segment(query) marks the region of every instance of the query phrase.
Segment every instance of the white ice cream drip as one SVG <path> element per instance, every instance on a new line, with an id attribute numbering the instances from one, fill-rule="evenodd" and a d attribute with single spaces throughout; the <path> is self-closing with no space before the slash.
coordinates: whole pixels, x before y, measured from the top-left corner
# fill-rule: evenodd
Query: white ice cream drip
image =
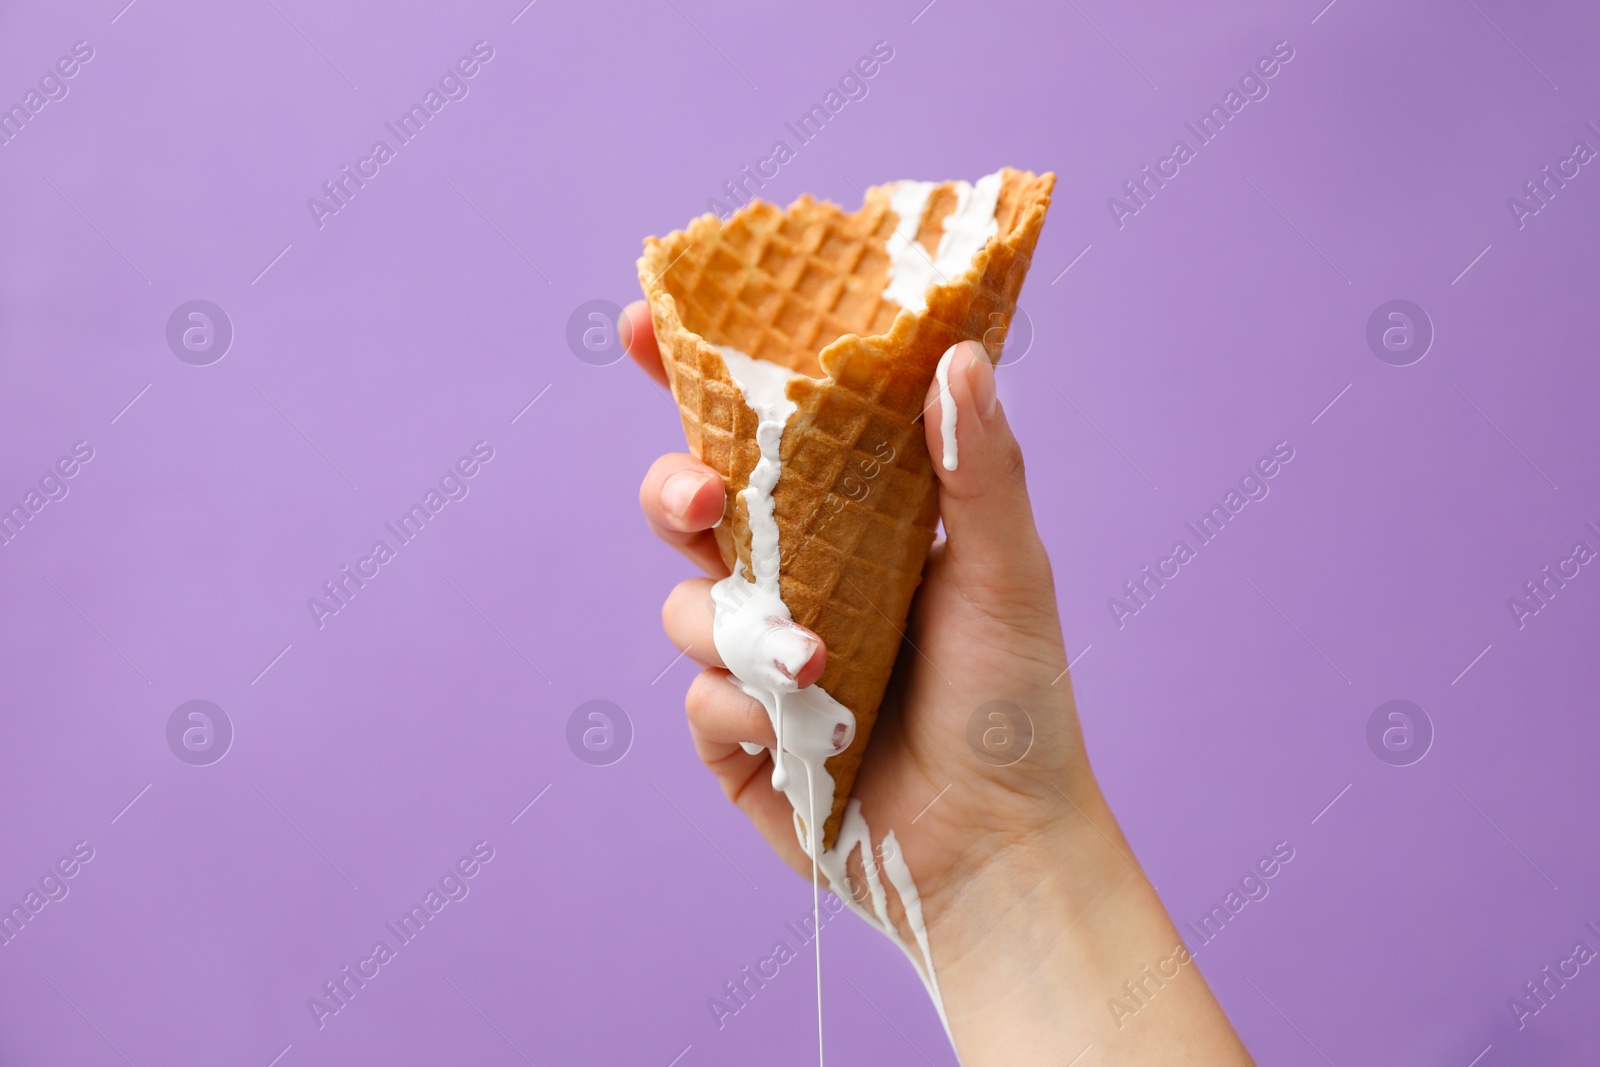
<path id="1" fill-rule="evenodd" d="M 750 356 L 730 346 L 717 346 L 728 370 L 758 421 L 759 458 L 741 495 L 746 508 L 751 541 L 748 573 L 743 564 L 713 587 L 713 638 L 719 654 L 741 688 L 765 707 L 775 735 L 772 783 L 794 807 L 797 838 L 812 862 L 814 920 L 818 919 L 819 870 L 850 907 L 902 948 L 922 978 L 943 1020 L 944 1012 L 918 892 L 892 830 L 875 846 L 857 800 L 848 802 L 833 849 L 822 851 L 820 835 L 835 802 L 835 784 L 824 762 L 848 747 L 855 735 L 855 715 L 816 684 L 800 689 L 795 681 L 815 648 L 796 626 L 779 588 L 780 546 L 772 496 L 783 471 L 780 449 L 784 427 L 798 408 L 786 395 L 788 382 L 799 375 L 778 364 Z M 891 264 L 885 296 L 909 310 L 924 310 L 928 286 L 946 283 L 966 270 L 975 254 L 999 230 L 995 217 L 1001 177 L 997 172 L 972 184 L 956 182 L 957 205 L 943 223 L 943 235 L 933 258 L 915 241 L 935 183 L 903 181 L 893 187 L 889 201 L 899 220 L 888 245 Z M 956 470 L 955 410 L 949 394 L 949 352 L 938 366 L 945 468 Z M 897 893 L 915 944 L 914 950 L 890 918 L 884 876 Z M 868 898 L 860 901 L 851 893 L 846 868 L 850 854 L 859 851 Z M 820 922 L 817 952 L 819 1036 L 821 1042 Z M 746 751 L 759 752 L 761 747 L 745 744 Z"/>

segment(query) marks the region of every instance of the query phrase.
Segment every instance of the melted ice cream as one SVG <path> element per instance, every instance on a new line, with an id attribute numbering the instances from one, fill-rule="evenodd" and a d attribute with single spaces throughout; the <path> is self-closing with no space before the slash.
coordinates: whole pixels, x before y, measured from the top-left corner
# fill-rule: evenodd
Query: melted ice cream
<path id="1" fill-rule="evenodd" d="M 779 535 L 772 494 L 781 472 L 780 446 L 784 426 L 797 407 L 784 395 L 787 382 L 797 375 L 778 364 L 753 358 L 729 346 L 719 346 L 724 362 L 758 420 L 759 458 L 741 495 L 748 515 L 751 542 L 749 575 L 741 563 L 737 572 L 713 586 L 714 619 L 713 636 L 718 652 L 745 691 L 762 703 L 771 718 L 778 743 L 774 757 L 773 786 L 787 795 L 797 812 L 811 812 L 813 799 L 809 778 L 819 777 L 828 795 L 822 812 L 831 810 L 833 788 L 822 762 L 846 748 L 854 737 L 854 715 L 817 685 L 800 689 L 794 680 L 816 649 L 795 625 L 779 591 Z"/>
<path id="2" fill-rule="evenodd" d="M 897 182 L 890 194 L 890 205 L 897 217 L 896 230 L 887 243 L 891 264 L 885 296 L 909 310 L 920 311 L 926 308 L 926 291 L 931 284 L 946 284 L 967 270 L 975 254 L 999 231 L 996 211 L 1001 185 L 1001 173 L 997 172 L 979 179 L 976 183 L 954 182 L 958 201 L 954 210 L 942 220 L 943 234 L 932 257 L 915 240 L 929 200 L 939 183 L 908 181 Z"/>
<path id="3" fill-rule="evenodd" d="M 737 563 L 734 573 L 713 585 L 713 636 L 717 651 L 743 691 L 759 701 L 768 714 L 775 736 L 772 783 L 793 806 L 798 842 L 811 859 L 818 984 L 819 1057 L 822 1031 L 819 900 L 819 871 L 850 907 L 895 942 L 913 963 L 948 1030 L 918 892 L 892 830 L 876 848 L 857 800 L 848 802 L 833 850 L 823 851 L 820 832 L 833 808 L 836 786 L 824 763 L 852 743 L 856 717 L 817 684 L 800 689 L 795 681 L 816 648 L 796 625 L 779 589 L 780 533 L 775 517 L 773 494 L 782 473 L 781 443 L 785 426 L 798 407 L 786 397 L 788 382 L 799 375 L 778 364 L 755 358 L 730 346 L 717 346 L 728 370 L 757 419 L 759 458 L 740 497 L 745 504 L 750 532 L 749 566 Z M 924 310 L 928 286 L 947 283 L 965 271 L 982 245 L 999 231 L 995 215 L 1002 176 L 997 172 L 974 183 L 956 182 L 957 205 L 943 221 L 943 235 L 933 258 L 915 241 L 936 183 L 903 181 L 892 188 L 889 201 L 898 218 L 888 245 L 891 264 L 885 296 L 908 310 Z M 948 379 L 952 353 L 946 353 L 938 368 L 945 469 L 957 469 L 956 414 Z M 914 951 L 889 915 L 885 876 L 899 898 L 915 944 Z M 846 867 L 852 852 L 861 856 L 867 900 L 852 895 Z M 744 742 L 745 752 L 760 753 L 762 747 Z"/>
<path id="4" fill-rule="evenodd" d="M 818 833 L 833 808 L 836 786 L 824 762 L 849 746 L 855 731 L 855 716 L 817 684 L 800 689 L 795 680 L 816 648 L 797 628 L 779 590 L 780 546 L 772 495 L 781 474 L 782 431 L 797 406 L 785 396 L 788 381 L 797 375 L 780 365 L 751 357 L 730 346 L 717 346 L 730 373 L 757 419 L 758 460 L 741 495 L 748 515 L 751 541 L 749 570 L 740 562 L 735 573 L 713 585 L 713 637 L 719 654 L 742 690 L 760 702 L 770 718 L 776 739 L 772 784 L 791 801 L 799 843 L 812 860 L 814 921 L 819 917 L 819 870 L 851 908 L 897 943 L 912 961 L 944 1018 L 916 889 L 891 831 L 879 847 L 885 871 L 899 896 L 920 953 L 914 955 L 890 918 L 868 827 L 855 800 L 849 802 L 834 849 L 823 853 Z M 849 855 L 859 847 L 868 883 L 870 908 L 851 896 L 846 869 Z M 820 1044 L 820 935 L 815 940 L 819 980 L 819 1040 Z M 761 746 L 744 743 L 746 752 L 762 752 Z"/>
<path id="5" fill-rule="evenodd" d="M 950 389 L 948 377 L 951 363 L 957 351 L 953 345 L 942 357 L 936 369 L 936 379 L 938 384 L 941 419 L 942 449 L 942 465 L 948 472 L 958 469 L 958 457 L 956 433 L 957 413 Z"/>
<path id="6" fill-rule="evenodd" d="M 760 455 L 740 496 L 746 507 L 751 541 L 749 574 L 741 562 L 733 574 L 713 585 L 713 638 L 719 654 L 744 691 L 759 701 L 767 712 L 775 734 L 772 783 L 792 803 L 800 844 L 812 860 L 814 946 L 816 954 L 820 1059 L 822 1035 L 819 883 L 818 868 L 822 850 L 818 831 L 832 807 L 835 789 L 824 760 L 846 748 L 854 736 L 855 716 L 816 684 L 801 689 L 795 681 L 817 646 L 796 627 L 779 591 L 780 547 L 772 494 L 780 475 L 782 430 L 797 406 L 785 396 L 793 372 L 777 364 L 755 359 L 729 346 L 718 346 L 729 372 L 758 420 L 757 441 Z"/>

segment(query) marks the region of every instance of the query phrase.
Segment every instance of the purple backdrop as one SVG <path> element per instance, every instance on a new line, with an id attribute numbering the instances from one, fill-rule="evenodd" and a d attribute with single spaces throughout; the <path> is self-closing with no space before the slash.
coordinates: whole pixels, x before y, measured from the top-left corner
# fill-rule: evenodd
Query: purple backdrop
<path id="1" fill-rule="evenodd" d="M 679 227 L 781 138 L 795 153 L 764 193 L 782 203 L 806 190 L 854 206 L 867 184 L 904 177 L 970 179 L 1006 164 L 1059 174 L 1055 197 L 1001 390 L 1027 454 L 1093 757 L 1130 838 L 1179 924 L 1198 921 L 1278 841 L 1295 857 L 1197 956 L 1224 1005 L 1263 1063 L 1499 1065 L 1574 1062 L 1593 1049 L 1600 981 L 1587 965 L 1538 1002 L 1523 987 L 1600 937 L 1594 643 L 1600 596 L 1594 340 L 1578 315 L 1594 301 L 1600 105 L 1595 12 L 1506 0 L 1072 4 L 747 4 L 476 1 L 402 13 L 378 2 L 66 0 L 0 11 L 0 168 L 0 505 L 13 512 L 1 552 L 5 713 L 0 776 L 0 906 L 21 906 L 0 947 L 0 1062 L 11 1064 L 677 1063 L 805 1062 L 815 1033 L 809 960 L 794 962 L 719 1031 L 706 1002 L 810 910 L 809 888 L 780 867 L 695 761 L 680 714 L 691 669 L 659 633 L 658 603 L 689 567 L 645 532 L 634 493 L 649 460 L 682 444 L 671 402 L 587 326 L 585 303 L 633 299 L 641 237 Z M 851 918 L 825 931 L 830 1050 L 837 1064 L 954 1062 L 916 978 L 898 952 Z M 786 129 L 881 40 L 894 55 L 808 144 Z M 1292 453 L 1206 544 L 1188 529 L 1275 448 Z M 568 743 L 575 708 L 613 701 L 608 752 Z M 348 965 L 377 973 L 320 1024 L 307 1003 Z M 386 930 L 443 879 L 445 905 L 408 944 Z M 1137 601 L 1124 592 L 1182 539 L 1194 556 Z M 438 510 L 408 543 L 387 530 L 433 489 Z M 348 567 L 370 575 L 341 606 L 322 590 Z M 389 129 L 416 102 L 430 117 L 408 142 Z M 387 963 L 364 964 L 380 937 L 399 947 Z"/>

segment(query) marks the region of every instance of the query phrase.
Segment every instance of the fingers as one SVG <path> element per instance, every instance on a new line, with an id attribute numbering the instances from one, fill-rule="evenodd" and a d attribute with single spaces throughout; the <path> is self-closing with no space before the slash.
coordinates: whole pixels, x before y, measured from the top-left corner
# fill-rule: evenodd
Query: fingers
<path id="1" fill-rule="evenodd" d="M 647 302 L 639 299 L 626 307 L 621 314 L 617 323 L 619 336 L 625 348 L 643 370 L 663 386 L 669 384 L 653 329 L 653 324 Z"/>
<path id="2" fill-rule="evenodd" d="M 710 597 L 711 579 L 695 578 L 681 582 L 671 591 L 662 609 L 663 628 L 670 641 L 692 659 L 704 666 L 726 668 L 715 646 L 712 631 L 714 611 Z"/>
<path id="3" fill-rule="evenodd" d="M 661 538 L 684 553 L 710 575 L 718 577 L 728 574 L 709 529 L 722 520 L 727 498 L 720 478 L 713 469 L 685 454 L 672 454 L 659 458 L 647 474 L 640 488 L 640 502 L 650 526 Z M 647 303 L 641 300 L 629 305 L 618 319 L 618 332 L 626 349 L 645 371 L 664 386 L 667 382 Z"/>
<path id="4" fill-rule="evenodd" d="M 720 577 L 728 573 L 710 530 L 723 516 L 726 497 L 721 479 L 714 470 L 686 454 L 669 454 L 658 459 L 647 473 L 640 490 L 640 503 L 650 526 L 659 537 L 681 551 L 710 575 Z"/>
<path id="5" fill-rule="evenodd" d="M 690 689 L 685 705 L 697 754 L 716 777 L 726 797 L 736 805 L 752 822 L 783 860 L 802 877 L 809 876 L 809 861 L 798 846 L 794 824 L 794 812 L 786 796 L 771 786 L 773 765 L 767 749 L 776 743 L 770 722 L 761 704 L 738 689 L 726 672 L 710 668 L 697 677 Z M 765 746 L 752 754 L 743 748 L 741 742 Z"/>
<path id="6" fill-rule="evenodd" d="M 691 728 L 698 740 L 720 745 L 750 743 L 771 749 L 777 744 L 770 718 L 761 703 L 738 687 L 732 675 L 724 670 L 712 668 L 701 672 L 691 684 L 686 699 L 686 708 Z"/>
<path id="7" fill-rule="evenodd" d="M 710 593 L 712 582 L 704 577 L 684 581 L 672 590 L 663 608 L 663 626 L 670 641 L 697 662 L 708 667 L 727 668 L 713 638 L 714 609 Z M 770 667 L 768 677 L 778 684 L 791 677 L 796 688 L 804 688 L 815 683 L 825 670 L 827 653 L 821 639 L 811 631 L 787 620 L 771 620 L 771 629 L 756 646 L 770 653 L 771 664 L 758 664 L 759 669 Z"/>
<path id="8" fill-rule="evenodd" d="M 998 401 L 993 367 L 981 343 L 966 340 L 947 351 L 929 391 L 924 419 L 928 445 L 941 486 L 941 516 L 947 535 L 947 552 L 952 564 L 990 585 L 1012 592 L 1050 588 L 1048 559 L 1037 533 L 1026 487 L 1022 454 Z M 946 452 L 946 428 L 953 430 L 954 447 Z"/>

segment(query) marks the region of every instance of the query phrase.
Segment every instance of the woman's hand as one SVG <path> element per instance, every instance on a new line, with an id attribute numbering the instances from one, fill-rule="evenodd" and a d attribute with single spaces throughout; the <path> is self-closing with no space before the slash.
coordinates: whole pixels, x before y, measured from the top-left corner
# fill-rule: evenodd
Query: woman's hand
<path id="1" fill-rule="evenodd" d="M 1035 527 L 1020 451 L 996 396 L 994 370 L 981 345 L 957 345 L 947 376 L 956 417 L 958 468 L 944 470 L 939 386 L 930 386 L 923 422 L 938 479 L 945 539 L 934 545 L 908 621 L 904 644 L 853 790 L 877 843 L 892 830 L 918 887 L 949 1023 L 966 1063 L 1065 1063 L 1109 1027 L 1098 1043 L 1110 1051 L 1139 1033 L 1140 1062 L 1250 1062 L 1191 965 L 1131 1017 L 1118 1020 L 1108 1004 L 1141 969 L 1171 955 L 1178 938 L 1106 807 L 1087 761 L 1072 693 L 1049 560 Z M 710 586 L 727 573 L 710 532 L 726 506 L 720 476 L 689 455 L 658 458 L 641 486 L 641 504 L 652 528 L 710 575 L 681 582 L 664 604 L 663 621 L 670 640 L 706 669 L 691 684 L 686 703 L 695 749 L 722 787 L 790 866 L 809 880 L 812 865 L 797 842 L 789 801 L 771 786 L 771 757 L 746 753 L 740 742 L 774 746 L 772 727 L 763 706 L 733 685 L 713 643 Z M 666 382 L 647 307 L 640 301 L 626 310 L 618 327 L 631 355 L 660 383 Z M 1179 1045 L 1191 1055 L 1209 1049 L 1234 1058 L 1163 1059 L 1165 1047 L 1148 1038 L 1159 1019 L 1211 1022 Z M 821 676 L 827 654 L 822 641 L 798 678 L 804 687 Z M 1026 1022 L 1011 1021 L 1005 1002 L 1025 1009 Z"/>

